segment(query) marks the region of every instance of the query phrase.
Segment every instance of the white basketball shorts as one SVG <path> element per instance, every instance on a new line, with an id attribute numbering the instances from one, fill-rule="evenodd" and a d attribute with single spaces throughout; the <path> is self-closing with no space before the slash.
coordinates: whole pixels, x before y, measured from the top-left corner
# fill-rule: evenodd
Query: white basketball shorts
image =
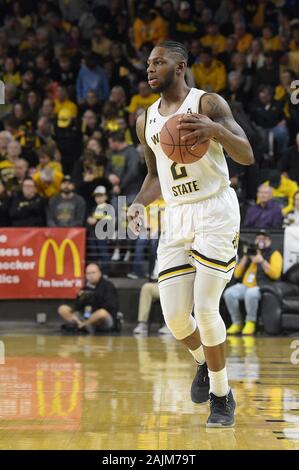
<path id="1" fill-rule="evenodd" d="M 161 236 L 158 249 L 159 283 L 199 271 L 206 272 L 230 281 L 235 268 L 240 226 L 240 215 L 238 199 L 234 190 L 229 187 L 224 189 L 215 196 L 208 199 L 193 203 L 183 204 L 173 207 L 166 207 L 165 211 L 164 226 L 165 230 Z"/>

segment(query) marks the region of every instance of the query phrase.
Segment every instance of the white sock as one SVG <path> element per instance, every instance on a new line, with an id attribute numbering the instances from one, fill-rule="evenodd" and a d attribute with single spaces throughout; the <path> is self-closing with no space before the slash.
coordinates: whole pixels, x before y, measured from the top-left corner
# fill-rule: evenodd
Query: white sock
<path id="1" fill-rule="evenodd" d="M 228 381 L 227 370 L 225 366 L 222 370 L 216 372 L 208 370 L 208 372 L 210 380 L 210 392 L 219 397 L 226 396 L 229 391 L 229 386 Z"/>
<path id="2" fill-rule="evenodd" d="M 205 363 L 205 359 L 204 352 L 202 345 L 200 347 L 195 350 L 190 350 L 189 348 L 190 353 L 191 353 L 198 364 L 203 364 Z"/>

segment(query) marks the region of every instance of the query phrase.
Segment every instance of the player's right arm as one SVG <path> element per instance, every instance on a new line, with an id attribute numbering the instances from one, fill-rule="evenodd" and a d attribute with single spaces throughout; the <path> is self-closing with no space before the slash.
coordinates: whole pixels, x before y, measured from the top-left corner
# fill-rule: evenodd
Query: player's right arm
<path id="1" fill-rule="evenodd" d="M 145 130 L 145 113 L 144 113 L 138 117 L 136 124 L 136 132 L 140 142 L 143 146 L 145 159 L 147 167 L 147 173 L 140 191 L 136 197 L 133 203 L 137 203 L 146 206 L 151 203 L 155 201 L 160 195 L 161 191 L 157 169 L 156 162 L 156 158 L 153 152 L 150 147 L 146 143 L 144 134 Z"/>
<path id="2" fill-rule="evenodd" d="M 134 225 L 132 228 L 135 232 L 139 232 L 141 227 L 142 220 L 141 222 L 140 216 L 143 212 L 141 206 L 145 207 L 156 200 L 161 195 L 161 191 L 156 162 L 156 158 L 153 152 L 146 142 L 144 134 L 145 130 L 145 112 L 137 118 L 136 127 L 136 131 L 140 142 L 143 146 L 145 159 L 147 167 L 147 174 L 140 190 L 132 204 L 128 210 L 128 218 Z"/>

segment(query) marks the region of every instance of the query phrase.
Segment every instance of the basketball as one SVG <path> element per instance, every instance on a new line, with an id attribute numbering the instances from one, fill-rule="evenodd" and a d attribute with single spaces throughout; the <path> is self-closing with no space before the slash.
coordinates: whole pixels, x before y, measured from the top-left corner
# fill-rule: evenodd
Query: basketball
<path id="1" fill-rule="evenodd" d="M 198 144 L 192 151 L 191 147 L 197 143 L 197 137 L 191 137 L 182 142 L 181 137 L 191 132 L 190 130 L 184 129 L 177 129 L 177 125 L 180 124 L 178 119 L 184 116 L 184 114 L 178 114 L 168 119 L 161 130 L 160 141 L 163 152 L 167 155 L 168 158 L 178 163 L 193 163 L 197 161 L 205 155 L 209 146 L 209 140 Z"/>

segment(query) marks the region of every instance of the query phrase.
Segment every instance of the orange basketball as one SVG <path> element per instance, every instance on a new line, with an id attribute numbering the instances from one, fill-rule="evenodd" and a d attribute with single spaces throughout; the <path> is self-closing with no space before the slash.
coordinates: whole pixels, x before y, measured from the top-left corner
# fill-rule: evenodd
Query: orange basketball
<path id="1" fill-rule="evenodd" d="M 184 116 L 184 114 L 178 114 L 167 120 L 162 129 L 160 135 L 160 141 L 162 149 L 168 158 L 178 163 L 193 163 L 197 161 L 205 155 L 208 149 L 210 141 L 208 140 L 197 145 L 195 149 L 191 150 L 192 146 L 197 143 L 197 137 L 191 137 L 184 141 L 180 140 L 182 136 L 190 133 L 190 130 L 182 129 L 178 129 L 175 127 L 179 124 L 179 118 Z"/>

